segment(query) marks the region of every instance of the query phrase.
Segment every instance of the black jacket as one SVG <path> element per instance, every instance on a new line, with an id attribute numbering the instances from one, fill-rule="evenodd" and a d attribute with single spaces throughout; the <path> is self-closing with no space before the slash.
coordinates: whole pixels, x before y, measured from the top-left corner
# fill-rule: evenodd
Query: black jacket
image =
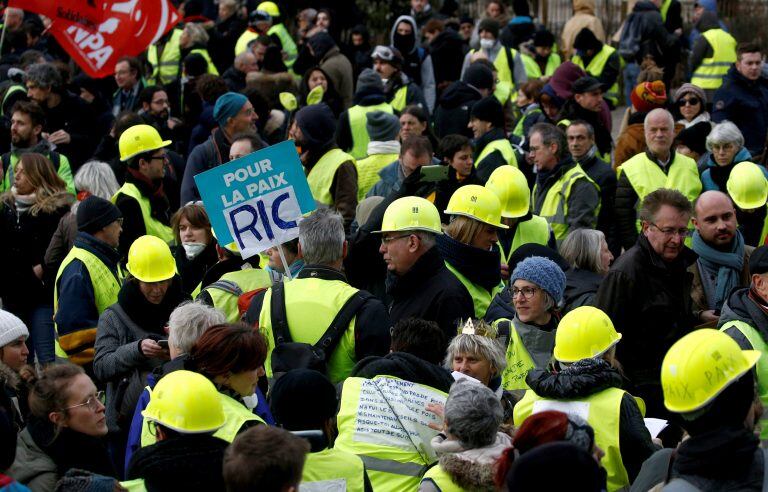
<path id="1" fill-rule="evenodd" d="M 756 329 L 760 334 L 764 340 L 768 340 L 768 313 L 762 309 L 758 303 L 760 298 L 756 293 L 751 292 L 751 288 L 742 288 L 732 292 L 724 304 L 718 324 L 719 329 L 729 322 L 734 321 L 743 321 Z M 734 327 L 731 327 L 724 331 L 738 343 L 741 348 L 745 350 L 751 350 L 755 349 L 741 331 Z"/>
<path id="2" fill-rule="evenodd" d="M 557 118 L 557 122 L 566 119 L 572 121 L 579 120 L 583 120 L 587 122 L 593 127 L 595 135 L 595 143 L 601 154 L 606 154 L 611 152 L 612 144 L 611 129 L 604 126 L 600 118 L 600 113 L 588 110 L 579 105 L 574 99 L 569 99 L 562 108 Z"/>
<path id="3" fill-rule="evenodd" d="M 231 66 L 223 72 L 221 77 L 223 78 L 229 90 L 234 92 L 238 92 L 244 90 L 246 85 L 246 74 L 232 66 Z"/>
<path id="4" fill-rule="evenodd" d="M 481 183 L 479 184 L 485 184 L 494 170 L 497 168 L 508 164 L 502 153 L 498 150 L 494 150 L 483 158 L 481 162 L 477 162 L 479 157 L 487 145 L 496 140 L 506 140 L 506 135 L 503 128 L 493 128 L 474 141 L 474 153 L 473 158 L 475 165 L 476 174 Z"/>
<path id="5" fill-rule="evenodd" d="M 212 239 L 204 250 L 191 260 L 187 258 L 184 248 L 180 245 L 174 248 L 174 257 L 176 262 L 177 270 L 181 279 L 182 290 L 187 294 L 191 294 L 202 280 L 207 271 L 212 267 L 217 264 L 218 260 L 216 249 L 216 242 Z"/>
<path id="6" fill-rule="evenodd" d="M 618 257 L 621 251 L 621 242 L 617 236 L 615 225 L 615 202 L 617 186 L 617 180 L 616 173 L 609 164 L 594 155 L 592 157 L 579 161 L 579 163 L 588 176 L 599 186 L 600 190 L 601 207 L 597 220 L 597 229 L 603 232 L 606 238 L 609 248 L 615 257 Z"/>
<path id="7" fill-rule="evenodd" d="M 449 28 L 436 35 L 429 44 L 429 49 L 432 60 L 438 96 L 453 82 L 460 79 L 463 60 L 465 53 L 462 39 L 457 32 Z"/>
<path id="8" fill-rule="evenodd" d="M 118 248 L 123 258 L 127 260 L 129 249 L 135 240 L 148 233 L 139 202 L 133 198 L 122 193 L 118 193 L 114 204 L 121 211 L 123 219 L 122 231 Z M 151 209 L 151 217 L 170 227 L 170 204 L 165 194 L 156 194 L 146 182 L 135 178 L 129 171 L 125 176 L 125 182 L 134 184 L 139 190 L 143 196 L 149 198 Z"/>
<path id="9" fill-rule="evenodd" d="M 585 178 L 575 180 L 572 186 L 568 203 L 568 213 L 565 220 L 571 230 L 578 228 L 595 228 L 597 218 L 595 213 L 600 203 L 600 196 L 596 186 Z M 573 168 L 577 164 L 568 155 L 549 173 L 542 184 L 540 179 L 544 173 L 537 174 L 537 185 L 532 202 L 532 212 L 539 216 L 547 194 L 552 186 L 559 180 L 561 176 Z"/>
<path id="10" fill-rule="evenodd" d="M 536 369 L 529 372 L 526 381 L 531 389 L 539 396 L 557 400 L 567 400 L 585 398 L 609 388 L 623 388 L 623 379 L 619 372 L 602 359 L 585 359 L 566 367 L 557 373 Z M 626 469 L 631 483 L 637 475 L 644 461 L 652 455 L 657 449 L 652 441 L 635 398 L 630 393 L 625 393 L 621 402 L 619 422 L 619 447 L 622 461 Z"/>
<path id="11" fill-rule="evenodd" d="M 608 314 L 617 330 L 624 335 L 617 347 L 617 357 L 624 367 L 627 376 L 635 384 L 659 384 L 661 363 L 664 356 L 673 343 L 692 330 L 697 321 L 694 316 L 691 296 L 692 274 L 685 270 L 697 259 L 692 250 L 685 248 L 675 261 L 667 263 L 654 251 L 645 236 L 641 235 L 636 245 L 619 257 L 598 289 L 594 305 Z"/>
<path id="12" fill-rule="evenodd" d="M 586 270 L 579 269 L 574 267 L 569 269 L 565 272 L 566 276 L 566 281 L 564 295 L 564 307 L 562 311 L 564 314 L 578 307 L 593 305 L 595 296 L 600 285 L 602 283 L 603 277 L 597 273 Z"/>
<path id="13" fill-rule="evenodd" d="M 390 315 L 392 322 L 412 317 L 436 322 L 450 340 L 455 336 L 457 322 L 474 316 L 474 305 L 471 297 L 463 285 L 446 267 L 436 245 L 418 259 L 408 272 L 399 277 L 391 273 L 387 277 L 387 293 L 391 296 Z"/>
<path id="14" fill-rule="evenodd" d="M 762 76 L 755 81 L 751 81 L 738 72 L 735 67 L 731 67 L 723 79 L 723 84 L 715 93 L 712 105 L 712 122 L 719 123 L 725 120 L 733 122 L 742 132 L 745 142 L 745 146 L 754 157 L 762 154 L 766 139 L 766 134 L 768 130 L 768 79 Z"/>
<path id="15" fill-rule="evenodd" d="M 658 65 L 663 65 L 664 59 L 672 56 L 670 52 L 677 44 L 677 38 L 666 29 L 658 7 L 651 0 L 642 0 L 637 2 L 627 19 L 620 44 L 620 49 L 625 41 L 634 31 L 629 24 L 636 23 L 639 36 L 639 49 L 628 60 L 626 56 L 625 61 L 641 64 L 646 55 L 650 55 L 656 60 Z M 677 55 L 673 56 L 676 60 Z"/>
<path id="16" fill-rule="evenodd" d="M 514 319 L 516 313 L 512 301 L 512 296 L 509 284 L 508 286 L 493 298 L 485 315 L 484 320 L 490 323 L 500 319 Z"/>
<path id="17" fill-rule="evenodd" d="M 478 90 L 462 81 L 458 80 L 449 86 L 442 95 L 436 105 L 434 115 L 434 130 L 437 137 L 440 138 L 450 134 L 460 134 L 470 138 L 473 136 L 471 130 L 467 127 L 470 117 L 470 113 L 475 102 L 483 98 Z"/>
<path id="18" fill-rule="evenodd" d="M 45 114 L 45 123 L 43 127 L 44 132 L 52 133 L 58 130 L 65 130 L 70 136 L 71 142 L 57 145 L 56 151 L 68 157 L 72 170 L 73 175 L 79 168 L 92 154 L 102 135 L 108 132 L 108 128 L 97 128 L 91 112 L 84 101 L 74 94 L 65 91 L 61 96 L 61 102 L 54 108 L 44 108 Z"/>
<path id="19" fill-rule="evenodd" d="M 208 30 L 210 38 L 208 45 L 208 49 L 213 62 L 220 73 L 224 71 L 233 64 L 235 56 L 234 51 L 237 41 L 247 27 L 246 21 L 239 16 L 237 12 L 226 19 L 217 21 L 213 29 Z"/>

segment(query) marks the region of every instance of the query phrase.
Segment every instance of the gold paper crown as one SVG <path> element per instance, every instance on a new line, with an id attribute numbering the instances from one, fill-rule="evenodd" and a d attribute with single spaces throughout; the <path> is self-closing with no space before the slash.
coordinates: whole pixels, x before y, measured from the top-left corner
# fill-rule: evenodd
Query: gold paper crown
<path id="1" fill-rule="evenodd" d="M 459 334 L 482 336 L 496 339 L 498 332 L 496 327 L 482 320 L 468 318 L 464 323 L 460 323 Z"/>

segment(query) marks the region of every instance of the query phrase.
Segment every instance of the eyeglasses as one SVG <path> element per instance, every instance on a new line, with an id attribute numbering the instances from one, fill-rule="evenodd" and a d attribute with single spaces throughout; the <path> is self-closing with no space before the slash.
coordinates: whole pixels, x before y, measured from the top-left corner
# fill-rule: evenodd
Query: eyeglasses
<path id="1" fill-rule="evenodd" d="M 650 225 L 654 227 L 660 232 L 664 235 L 668 237 L 678 236 L 684 238 L 691 236 L 691 231 L 686 228 L 677 229 L 673 228 L 662 228 L 658 227 L 655 223 L 649 222 Z"/>
<path id="2" fill-rule="evenodd" d="M 64 408 L 62 411 L 65 411 L 84 406 L 87 406 L 90 410 L 95 411 L 99 410 L 104 404 L 105 396 L 105 391 L 98 391 L 95 395 L 91 396 L 83 403 Z"/>
<path id="3" fill-rule="evenodd" d="M 161 156 L 154 156 L 149 159 L 150 161 L 155 160 L 162 160 L 164 161 L 168 159 L 168 158 L 167 154 L 165 154 Z"/>
<path id="4" fill-rule="evenodd" d="M 711 145 L 712 150 L 716 152 L 721 151 L 730 151 L 733 149 L 734 145 L 731 143 L 725 143 L 721 144 L 713 143 Z"/>
<path id="5" fill-rule="evenodd" d="M 382 245 L 386 245 L 395 240 L 397 240 L 410 237 L 412 235 L 410 234 L 405 234 L 403 235 L 386 237 L 382 236 L 381 241 Z"/>
<path id="6" fill-rule="evenodd" d="M 522 288 L 512 287 L 512 298 L 514 299 L 522 294 L 522 297 L 527 300 L 531 298 L 541 289 L 534 287 L 527 286 Z"/>
<path id="7" fill-rule="evenodd" d="M 679 100 L 678 103 L 679 106 L 691 105 L 692 106 L 697 105 L 701 103 L 701 99 L 697 97 L 689 97 L 691 98 L 687 98 Z"/>

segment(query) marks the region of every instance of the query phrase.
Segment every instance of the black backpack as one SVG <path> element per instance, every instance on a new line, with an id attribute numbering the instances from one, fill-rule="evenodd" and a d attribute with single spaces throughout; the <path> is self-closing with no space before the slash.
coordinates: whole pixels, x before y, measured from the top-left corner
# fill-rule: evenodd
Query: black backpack
<path id="1" fill-rule="evenodd" d="M 275 342 L 275 346 L 271 355 L 271 365 L 274 379 L 278 379 L 282 374 L 295 369 L 312 369 L 327 375 L 327 363 L 330 356 L 333 352 L 352 319 L 360 308 L 373 295 L 365 291 L 359 291 L 349 298 L 339 311 L 327 329 L 316 344 L 312 345 L 305 343 L 293 342 L 288 328 L 285 301 L 284 283 L 277 283 L 272 286 L 270 306 L 272 330 Z"/>

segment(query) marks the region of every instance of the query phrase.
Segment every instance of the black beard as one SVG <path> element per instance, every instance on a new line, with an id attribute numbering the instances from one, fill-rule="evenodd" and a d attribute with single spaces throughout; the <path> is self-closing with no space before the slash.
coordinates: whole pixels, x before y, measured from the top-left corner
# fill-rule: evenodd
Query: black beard
<path id="1" fill-rule="evenodd" d="M 11 140 L 11 141 L 14 146 L 18 148 L 27 148 L 31 147 L 31 144 L 29 139 L 19 139 L 15 142 L 12 135 Z"/>

